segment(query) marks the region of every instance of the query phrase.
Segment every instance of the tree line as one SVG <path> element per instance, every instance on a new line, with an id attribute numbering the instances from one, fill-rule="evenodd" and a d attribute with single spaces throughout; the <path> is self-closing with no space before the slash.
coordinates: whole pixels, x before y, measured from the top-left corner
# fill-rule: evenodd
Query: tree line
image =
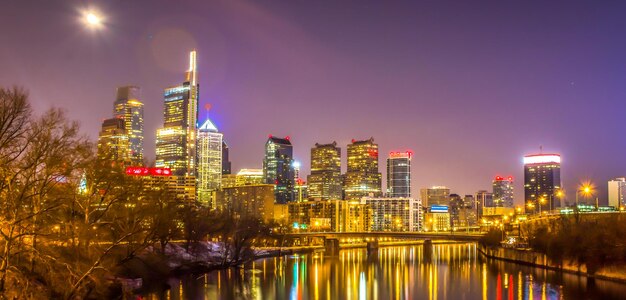
<path id="1" fill-rule="evenodd" d="M 95 144 L 82 134 L 78 123 L 70 120 L 62 109 L 52 108 L 38 115 L 32 109 L 25 90 L 18 88 L 0 88 L 0 294 L 2 298 L 57 298 L 76 299 L 109 297 L 112 278 L 149 255 L 167 259 L 167 246 L 177 240 L 190 254 L 200 249 L 204 242 L 211 240 L 219 244 L 219 264 L 223 266 L 237 265 L 253 258 L 251 247 L 262 239 L 273 239 L 270 226 L 251 216 L 237 217 L 227 212 L 211 211 L 193 202 L 181 202 L 166 185 L 156 186 L 136 177 L 125 175 L 123 165 L 97 155 Z"/>

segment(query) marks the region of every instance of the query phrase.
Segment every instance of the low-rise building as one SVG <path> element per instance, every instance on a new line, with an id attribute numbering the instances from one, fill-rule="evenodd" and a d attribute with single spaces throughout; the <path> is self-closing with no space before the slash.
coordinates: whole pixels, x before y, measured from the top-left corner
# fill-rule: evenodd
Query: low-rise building
<path id="1" fill-rule="evenodd" d="M 421 231 L 422 227 L 421 202 L 419 199 L 400 197 L 387 198 L 369 197 L 363 197 L 360 204 L 367 204 L 372 213 L 370 231 Z"/>

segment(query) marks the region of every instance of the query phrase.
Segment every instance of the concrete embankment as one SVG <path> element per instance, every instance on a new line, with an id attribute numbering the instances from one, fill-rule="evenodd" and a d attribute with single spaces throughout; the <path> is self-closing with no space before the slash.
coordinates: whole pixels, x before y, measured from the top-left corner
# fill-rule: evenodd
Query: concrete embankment
<path id="1" fill-rule="evenodd" d="M 626 266 L 622 265 L 616 265 L 602 268 L 594 274 L 588 274 L 585 264 L 578 266 L 573 262 L 565 261 L 560 265 L 552 261 L 544 254 L 527 249 L 515 249 L 498 247 L 494 248 L 489 248 L 478 245 L 478 250 L 481 254 L 490 259 L 494 259 L 553 270 L 563 272 L 575 274 L 588 277 L 619 282 L 626 283 Z"/>

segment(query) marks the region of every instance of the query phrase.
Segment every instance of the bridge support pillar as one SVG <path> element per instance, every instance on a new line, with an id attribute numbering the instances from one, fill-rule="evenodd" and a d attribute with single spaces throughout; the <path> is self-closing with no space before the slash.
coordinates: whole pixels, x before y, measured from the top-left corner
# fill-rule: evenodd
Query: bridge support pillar
<path id="1" fill-rule="evenodd" d="M 424 259 L 425 261 L 430 262 L 432 259 L 432 255 L 433 249 L 432 240 L 428 239 L 427 239 L 425 240 L 424 241 L 423 247 Z"/>
<path id="2" fill-rule="evenodd" d="M 377 253 L 379 246 L 379 244 L 377 240 L 375 241 L 371 241 L 367 242 L 366 246 L 367 252 L 368 255 Z"/>
<path id="3" fill-rule="evenodd" d="M 339 239 L 325 239 L 324 243 L 325 249 L 325 255 L 328 256 L 338 256 L 340 248 L 339 245 Z"/>

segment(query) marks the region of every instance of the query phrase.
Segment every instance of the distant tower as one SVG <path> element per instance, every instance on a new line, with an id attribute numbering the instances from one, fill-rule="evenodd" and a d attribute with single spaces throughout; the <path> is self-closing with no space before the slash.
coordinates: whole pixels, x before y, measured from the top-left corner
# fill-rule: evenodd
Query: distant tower
<path id="1" fill-rule="evenodd" d="M 492 182 L 493 190 L 493 203 L 495 207 L 514 207 L 513 186 L 513 176 L 506 177 L 496 176 Z"/>
<path id="2" fill-rule="evenodd" d="M 439 206 L 449 206 L 450 202 L 450 189 L 444 186 L 434 186 L 430 188 L 424 188 L 420 190 L 421 198 L 422 202 L 425 207 L 430 207 L 434 205 Z"/>
<path id="3" fill-rule="evenodd" d="M 560 166 L 561 162 L 561 158 L 559 154 L 532 154 L 523 157 L 524 169 L 525 207 L 526 213 L 531 214 L 539 213 L 539 211 L 547 211 L 560 206 L 559 200 L 556 193 L 561 189 Z"/>
<path id="4" fill-rule="evenodd" d="M 206 120 L 198 129 L 198 137 L 197 141 L 198 147 L 197 189 L 197 200 L 201 203 L 209 207 L 214 207 L 214 202 L 212 196 L 220 187 L 222 175 L 222 156 L 223 134 L 219 132 L 217 128 L 207 116 Z"/>
<path id="5" fill-rule="evenodd" d="M 316 143 L 314 148 L 311 149 L 311 174 L 307 177 L 308 185 L 308 196 L 315 199 L 328 200 L 335 200 L 342 199 L 342 187 L 341 164 L 341 149 L 337 146 L 337 142 L 327 144 L 322 144 Z"/>
<path id="6" fill-rule="evenodd" d="M 189 69 L 186 73 L 186 80 L 180 85 L 165 89 L 164 94 L 165 107 L 164 110 L 164 126 L 157 130 L 156 167 L 171 167 L 173 175 L 180 176 L 196 176 L 197 152 L 196 137 L 197 139 L 197 127 L 198 105 L 199 85 L 197 81 L 197 75 L 196 50 L 190 52 L 190 62 Z"/>
<path id="7" fill-rule="evenodd" d="M 344 178 L 345 200 L 358 200 L 365 196 L 380 197 L 382 193 L 381 186 L 382 175 L 378 170 L 378 157 L 379 159 L 378 145 L 374 143 L 374 138 L 361 141 L 352 140 L 352 143 L 347 146 L 347 171 Z"/>
<path id="8" fill-rule="evenodd" d="M 270 136 L 265 145 L 265 155 L 263 163 L 263 171 L 266 184 L 275 184 L 275 199 L 276 203 L 283 204 L 294 200 L 294 180 L 293 157 L 293 150 L 289 137 L 281 138 Z"/>
<path id="9" fill-rule="evenodd" d="M 608 181 L 608 205 L 614 207 L 618 210 L 624 209 L 626 205 L 626 178 L 622 177 L 620 178 L 616 178 L 612 180 Z"/>
<path id="10" fill-rule="evenodd" d="M 114 116 L 117 118 L 123 119 L 126 133 L 128 137 L 129 150 L 128 157 L 134 165 L 143 165 L 143 149 L 144 127 L 144 123 L 143 104 L 140 100 L 141 89 L 136 86 L 123 86 L 117 88 L 116 99 L 114 103 Z"/>
<path id="11" fill-rule="evenodd" d="M 476 214 L 479 219 L 482 217 L 483 213 L 483 208 L 486 207 L 493 207 L 493 194 L 488 192 L 485 190 L 479 190 L 476 194 L 476 204 L 475 208 L 476 210 Z"/>
<path id="12" fill-rule="evenodd" d="M 387 197 L 411 197 L 411 165 L 412 151 L 407 151 L 405 152 L 391 152 L 387 160 Z"/>

